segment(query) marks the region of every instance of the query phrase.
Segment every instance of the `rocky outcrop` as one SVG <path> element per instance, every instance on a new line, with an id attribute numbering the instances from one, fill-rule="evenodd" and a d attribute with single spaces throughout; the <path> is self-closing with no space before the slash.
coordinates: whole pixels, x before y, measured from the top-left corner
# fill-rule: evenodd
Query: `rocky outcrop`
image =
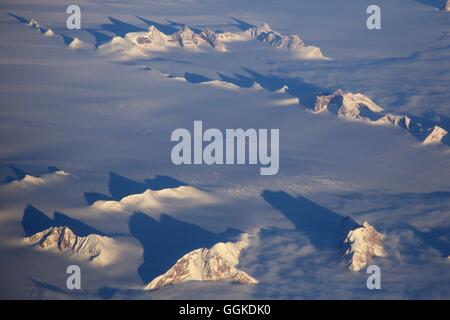
<path id="1" fill-rule="evenodd" d="M 359 93 L 355 94 L 338 89 L 333 93 L 329 95 L 320 95 L 316 97 L 316 101 L 313 110 L 316 113 L 327 111 L 342 118 L 360 120 L 377 125 L 390 125 L 398 127 L 406 131 L 414 136 L 425 144 L 432 144 L 443 143 L 448 144 L 448 131 L 436 125 L 431 128 L 425 128 L 418 122 L 413 120 L 407 115 L 398 115 L 387 113 L 383 115 L 383 109 L 376 104 L 369 98 L 363 94 Z"/>
<path id="2" fill-rule="evenodd" d="M 355 93 L 345 92 L 339 89 L 330 95 L 320 96 L 316 97 L 316 102 L 314 106 L 314 112 L 321 112 L 326 110 L 339 116 L 352 119 L 368 120 L 372 118 L 372 114 L 381 112 L 383 109 L 374 103 L 371 99 L 364 95 L 359 93 L 353 94 Z"/>
<path id="3" fill-rule="evenodd" d="M 272 47 L 277 48 L 285 49 L 296 52 L 303 58 L 325 58 L 321 52 L 320 48 L 313 46 L 307 46 L 303 41 L 298 35 L 283 35 L 275 31 L 266 23 L 265 23 L 260 26 L 256 26 L 252 27 L 245 31 L 245 33 L 249 38 L 253 38 L 260 42 L 265 43 Z"/>
<path id="4" fill-rule="evenodd" d="M 343 243 L 344 255 L 344 259 L 346 260 L 348 268 L 353 271 L 359 271 L 368 265 L 369 261 L 376 256 L 384 256 L 382 241 L 384 236 L 366 221 L 363 221 L 362 225 L 359 225 L 349 230 Z"/>
<path id="5" fill-rule="evenodd" d="M 27 26 L 32 28 L 39 29 L 41 28 L 40 24 L 33 18 L 31 18 L 27 24 Z"/>
<path id="6" fill-rule="evenodd" d="M 44 230 L 24 239 L 26 243 L 37 245 L 41 248 L 46 250 L 51 249 L 55 249 L 61 252 L 70 252 L 86 258 L 90 261 L 97 262 L 101 264 L 106 264 L 111 262 L 111 252 L 107 252 L 110 245 L 113 245 L 113 239 L 107 237 L 94 234 L 90 234 L 84 237 L 76 235 L 70 228 L 63 226 L 56 227 L 51 227 Z"/>
<path id="7" fill-rule="evenodd" d="M 228 281 L 246 284 L 256 284 L 257 280 L 252 277 L 245 272 L 236 268 L 239 262 L 239 256 L 242 250 L 249 245 L 248 234 L 243 234 L 240 240 L 236 242 L 218 243 L 210 248 L 203 248 L 197 249 L 188 253 L 182 257 L 165 273 L 157 277 L 148 284 L 144 289 L 154 289 L 169 285 L 174 284 L 192 281 Z"/>
<path id="8" fill-rule="evenodd" d="M 426 136 L 423 142 L 423 144 L 434 144 L 442 142 L 445 136 L 446 137 L 448 133 L 445 129 L 444 129 L 438 126 L 434 126 L 434 127 L 427 130 Z"/>
<path id="9" fill-rule="evenodd" d="M 213 31 L 208 28 L 206 28 L 200 33 L 200 37 L 202 38 L 208 43 L 215 49 L 219 51 L 226 51 L 226 50 L 225 46 Z"/>
<path id="10" fill-rule="evenodd" d="M 70 42 L 69 47 L 69 48 L 74 49 L 82 49 L 87 47 L 87 45 L 82 41 L 76 37 Z"/>
<path id="11" fill-rule="evenodd" d="M 199 46 L 201 38 L 192 30 L 187 26 L 184 26 L 182 29 L 172 35 L 172 40 L 178 44 L 179 46 L 189 48 L 194 48 Z"/>

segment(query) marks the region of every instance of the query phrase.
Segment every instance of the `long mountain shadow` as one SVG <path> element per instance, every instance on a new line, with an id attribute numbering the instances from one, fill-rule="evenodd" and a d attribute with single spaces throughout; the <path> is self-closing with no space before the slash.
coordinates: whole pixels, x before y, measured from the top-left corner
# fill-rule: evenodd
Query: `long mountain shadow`
<path id="1" fill-rule="evenodd" d="M 170 22 L 167 24 L 161 24 L 151 20 L 138 16 L 135 17 L 142 21 L 150 27 L 150 26 L 154 26 L 160 31 L 167 35 L 173 34 L 174 33 L 178 31 L 179 29 L 177 24 L 174 25 L 174 24 Z"/>
<path id="2" fill-rule="evenodd" d="M 22 220 L 22 225 L 24 229 L 25 235 L 27 237 L 51 227 L 66 226 L 70 228 L 76 235 L 81 236 L 86 236 L 90 234 L 105 235 L 104 233 L 86 224 L 81 221 L 59 212 L 55 212 L 53 220 L 48 217 L 47 215 L 30 204 L 25 208 Z"/>
<path id="3" fill-rule="evenodd" d="M 7 183 L 18 180 L 22 180 L 28 173 L 25 171 L 12 165 L 9 165 L 11 166 L 7 166 L 14 172 L 15 176 L 16 177 L 11 176 L 7 176 L 5 180 Z"/>
<path id="4" fill-rule="evenodd" d="M 107 17 L 110 21 L 110 23 L 100 25 L 100 28 L 104 31 L 108 31 L 113 33 L 117 36 L 124 37 L 127 33 L 132 32 L 137 32 L 146 31 L 146 29 L 124 22 L 118 19 L 111 17 Z"/>
<path id="5" fill-rule="evenodd" d="M 15 18 L 16 19 L 21 23 L 27 24 L 29 22 L 28 19 L 27 19 L 24 17 L 19 16 L 9 12 L 7 14 L 10 16 Z"/>
<path id="6" fill-rule="evenodd" d="M 53 221 L 47 215 L 40 211 L 36 208 L 30 204 L 25 208 L 22 220 L 22 224 L 25 234 L 27 237 L 51 227 L 54 226 Z"/>
<path id="7" fill-rule="evenodd" d="M 54 173 L 58 171 L 60 171 L 62 170 L 55 166 L 48 166 L 48 173 Z"/>
<path id="8" fill-rule="evenodd" d="M 265 89 L 271 91 L 275 91 L 280 89 L 287 84 L 288 88 L 288 93 L 289 93 L 299 98 L 303 106 L 313 108 L 317 95 L 330 94 L 332 90 L 320 87 L 313 84 L 307 82 L 300 78 L 282 78 L 278 76 L 272 75 L 264 75 L 253 70 L 248 68 L 242 67 L 250 76 Z"/>
<path id="9" fill-rule="evenodd" d="M 92 205 L 93 204 L 97 201 L 107 201 L 116 200 L 110 196 L 95 192 L 85 192 L 84 195 L 84 197 L 88 205 Z"/>
<path id="10" fill-rule="evenodd" d="M 179 259 L 185 254 L 193 250 L 204 247 L 209 247 L 218 242 L 232 240 L 241 232 L 235 229 L 228 229 L 224 233 L 216 234 L 202 228 L 194 224 L 178 220 L 168 215 L 161 215 L 159 221 L 153 218 L 140 212 L 137 212 L 130 217 L 129 222 L 130 233 L 142 244 L 144 252 L 143 255 L 144 261 L 138 269 L 138 273 L 144 283 L 148 283 L 157 276 L 167 271 Z"/>
<path id="11" fill-rule="evenodd" d="M 230 77 L 218 72 L 217 74 L 222 81 L 228 82 L 242 88 L 248 88 L 252 87 L 255 82 L 252 78 L 239 74 L 236 73 L 232 75 L 236 78 L 234 78 Z"/>
<path id="12" fill-rule="evenodd" d="M 170 188 L 176 188 L 182 186 L 188 186 L 188 184 L 184 182 L 169 176 L 163 175 L 155 175 L 155 177 L 154 178 L 150 178 L 146 180 L 145 181 L 149 189 L 154 190 L 160 190 Z"/>
<path id="13" fill-rule="evenodd" d="M 66 226 L 70 228 L 76 235 L 84 237 L 90 234 L 105 235 L 105 234 L 97 229 L 90 226 L 79 220 L 73 218 L 65 214 L 59 212 L 55 212 L 54 215 L 53 222 L 55 226 Z"/>
<path id="14" fill-rule="evenodd" d="M 16 177 L 10 176 L 8 176 L 5 178 L 5 182 L 8 183 L 10 182 L 24 179 L 26 175 L 31 175 L 30 173 L 22 169 L 12 165 L 7 166 L 14 172 L 15 176 Z M 54 166 L 48 166 L 48 168 L 46 172 L 44 172 L 44 174 L 49 173 L 53 173 L 57 171 L 60 171 L 60 169 Z"/>
<path id="15" fill-rule="evenodd" d="M 95 41 L 95 47 L 97 48 L 101 45 L 111 40 L 112 38 L 112 37 L 104 33 L 98 31 L 94 29 L 86 28 L 88 29 L 84 29 L 93 36 Z"/>
<path id="16" fill-rule="evenodd" d="M 434 7 L 440 9 L 444 8 L 446 3 L 446 0 L 416 0 L 416 1 L 426 5 Z"/>
<path id="17" fill-rule="evenodd" d="M 86 192 L 84 195 L 86 202 L 90 205 L 99 200 L 114 200 L 119 201 L 123 198 L 130 195 L 143 193 L 146 189 L 156 190 L 160 190 L 168 188 L 174 188 L 189 185 L 186 183 L 166 175 L 157 175 L 153 178 L 147 179 L 144 183 L 135 181 L 126 177 L 120 175 L 110 171 L 109 176 L 109 191 L 111 196 L 95 192 Z"/>
<path id="18" fill-rule="evenodd" d="M 192 65 L 193 63 L 194 62 L 181 60 L 176 59 L 172 59 L 160 57 L 154 57 L 149 60 L 149 61 L 162 62 L 170 62 L 185 65 Z"/>
<path id="19" fill-rule="evenodd" d="M 297 230 L 308 236 L 313 246 L 319 249 L 336 248 L 339 244 L 347 228 L 353 227 L 357 226 L 356 222 L 351 219 L 347 219 L 343 216 L 319 205 L 302 196 L 298 195 L 294 197 L 285 192 L 281 191 L 276 192 L 268 190 L 263 190 L 262 195 L 263 199 L 272 206 L 283 214 L 289 221 L 293 223 Z"/>
<path id="20" fill-rule="evenodd" d="M 184 76 L 187 82 L 188 81 L 190 83 L 196 84 L 211 81 L 212 79 L 198 74 L 186 72 Z"/>
<path id="21" fill-rule="evenodd" d="M 74 39 L 75 38 L 66 35 L 62 33 L 55 33 L 62 37 L 64 44 L 68 46 L 71 44 Z"/>
<path id="22" fill-rule="evenodd" d="M 181 23 L 171 20 L 167 19 L 167 20 L 171 25 L 176 26 L 178 26 L 180 30 L 181 29 L 186 26 L 187 26 L 187 24 Z M 193 31 L 198 34 L 202 32 L 202 30 L 198 28 L 190 26 L 188 27 Z"/>
<path id="23" fill-rule="evenodd" d="M 249 23 L 237 18 L 232 17 L 230 18 L 236 22 L 235 24 L 230 24 L 232 25 L 240 29 L 240 30 L 245 31 L 249 29 L 250 28 L 254 27 L 255 25 Z"/>
<path id="24" fill-rule="evenodd" d="M 147 188 L 146 184 L 144 183 L 137 182 L 133 180 L 117 174 L 113 172 L 110 172 L 109 189 L 111 195 L 115 200 L 119 200 L 123 198 L 132 194 L 136 194 L 143 193 Z"/>
<path id="25" fill-rule="evenodd" d="M 265 75 L 251 69 L 243 67 L 243 69 L 249 75 L 243 75 L 237 73 L 233 74 L 234 78 L 221 73 L 217 73 L 220 79 L 220 80 L 231 83 L 242 88 L 250 88 L 256 82 L 263 88 L 269 91 L 277 91 L 285 86 L 289 86 L 287 92 L 292 95 L 298 97 L 302 105 L 311 109 L 314 105 L 318 95 L 332 94 L 332 90 L 327 88 L 320 87 L 308 82 L 307 82 L 300 78 L 285 78 L 274 75 Z"/>
<path id="26" fill-rule="evenodd" d="M 311 83 L 307 82 L 300 78 L 285 78 L 274 75 L 265 75 L 251 69 L 243 67 L 247 75 L 244 75 L 236 73 L 231 77 L 218 72 L 217 74 L 220 80 L 230 83 L 242 88 L 250 88 L 256 83 L 266 90 L 274 92 L 286 86 L 289 86 L 287 92 L 292 95 L 298 97 L 302 105 L 311 109 L 314 105 L 318 95 L 326 95 L 331 94 L 333 90 L 326 88 L 320 87 Z M 212 80 L 197 74 L 190 74 L 192 79 L 191 80 L 186 77 L 186 80 L 192 83 L 198 83 Z"/>

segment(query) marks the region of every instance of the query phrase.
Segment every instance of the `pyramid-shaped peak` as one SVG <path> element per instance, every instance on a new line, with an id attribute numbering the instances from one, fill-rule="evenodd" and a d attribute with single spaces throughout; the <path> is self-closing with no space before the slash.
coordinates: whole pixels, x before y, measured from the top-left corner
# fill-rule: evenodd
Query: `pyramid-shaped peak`
<path id="1" fill-rule="evenodd" d="M 38 23 L 36 19 L 32 18 L 31 18 L 27 24 L 27 26 L 38 29 L 39 27 L 40 29 L 40 24 Z"/>
<path id="2" fill-rule="evenodd" d="M 210 28 L 206 27 L 203 29 L 203 32 L 206 34 L 214 34 L 214 30 L 213 32 Z"/>
<path id="3" fill-rule="evenodd" d="M 171 36 L 177 42 L 183 47 L 195 47 L 199 45 L 199 35 L 198 35 L 191 29 L 186 25 L 180 30 Z"/>
<path id="4" fill-rule="evenodd" d="M 156 31 L 160 31 L 153 25 L 151 25 L 147 30 L 150 32 Z"/>
<path id="5" fill-rule="evenodd" d="M 159 30 L 156 26 L 152 25 L 147 29 L 149 37 L 157 37 L 166 36 L 163 32 Z"/>
<path id="6" fill-rule="evenodd" d="M 439 126 L 435 125 L 435 126 L 429 129 L 428 129 L 426 138 L 424 139 L 423 144 L 432 144 L 440 142 L 444 139 L 444 137 L 448 135 L 448 131 Z"/>
<path id="7" fill-rule="evenodd" d="M 49 37 L 54 36 L 54 31 L 50 28 L 48 29 L 44 32 L 44 35 Z"/>
<path id="8" fill-rule="evenodd" d="M 271 31 L 272 29 L 268 23 L 264 22 L 260 27 L 260 29 L 267 30 L 267 31 Z"/>
<path id="9" fill-rule="evenodd" d="M 184 25 L 182 29 L 181 28 L 181 33 L 194 33 L 192 29 L 187 25 Z"/>
<path id="10" fill-rule="evenodd" d="M 182 39 L 191 39 L 196 37 L 197 35 L 189 26 L 185 25 L 184 27 L 174 34 Z"/>
<path id="11" fill-rule="evenodd" d="M 76 37 L 75 36 L 71 42 L 70 41 L 69 47 L 72 49 L 78 49 L 85 48 L 86 46 L 86 44 L 78 38 Z"/>

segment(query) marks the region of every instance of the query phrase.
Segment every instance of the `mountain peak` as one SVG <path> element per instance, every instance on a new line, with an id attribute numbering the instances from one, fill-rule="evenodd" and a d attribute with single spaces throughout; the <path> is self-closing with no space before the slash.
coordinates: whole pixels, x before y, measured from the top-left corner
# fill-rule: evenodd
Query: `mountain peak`
<path id="1" fill-rule="evenodd" d="M 448 133 L 446 130 L 436 125 L 428 130 L 427 135 L 423 142 L 423 144 L 433 144 L 441 142 Z"/>
<path id="2" fill-rule="evenodd" d="M 259 30 L 272 31 L 272 29 L 268 23 L 264 22 L 259 28 L 261 29 Z"/>
<path id="3" fill-rule="evenodd" d="M 314 112 L 320 112 L 327 110 L 330 112 L 342 117 L 354 119 L 361 119 L 365 120 L 369 119 L 372 113 L 378 113 L 384 110 L 377 105 L 369 98 L 365 95 L 360 93 L 355 93 L 345 92 L 338 88 L 335 92 L 327 96 L 317 96 L 314 108 Z"/>
<path id="4" fill-rule="evenodd" d="M 226 51 L 225 45 L 223 44 L 217 36 L 215 32 L 214 32 L 210 29 L 206 27 L 201 33 L 200 36 L 202 38 L 207 42 L 215 49 L 221 51 Z"/>
<path id="5" fill-rule="evenodd" d="M 187 25 L 186 25 L 182 27 L 183 28 L 176 33 L 180 35 L 183 37 L 194 37 L 192 36 L 196 35 L 194 31 Z"/>
<path id="6" fill-rule="evenodd" d="M 85 43 L 78 38 L 76 37 L 75 36 L 69 45 L 69 47 L 72 49 L 80 49 L 85 47 L 86 45 Z"/>
<path id="7" fill-rule="evenodd" d="M 251 35 L 252 38 L 256 38 L 260 36 L 261 34 L 266 33 L 272 32 L 272 28 L 266 23 L 264 22 L 262 25 L 258 26 L 254 26 L 246 30 L 247 33 Z"/>
<path id="8" fill-rule="evenodd" d="M 198 35 L 191 29 L 186 25 L 182 27 L 182 29 L 172 35 L 172 39 L 180 45 L 180 46 L 185 47 L 197 47 L 200 43 L 200 39 Z"/>
<path id="9" fill-rule="evenodd" d="M 42 249 L 56 248 L 60 251 L 71 250 L 80 254 L 89 256 L 89 259 L 92 260 L 101 254 L 101 250 L 98 245 L 98 236 L 93 234 L 83 237 L 77 236 L 69 227 L 61 226 L 56 227 L 51 227 L 35 234 L 29 237 L 25 238 L 26 241 L 33 244 L 38 244 Z"/>
<path id="10" fill-rule="evenodd" d="M 32 27 L 33 28 L 38 29 L 40 28 L 40 24 L 33 18 L 31 18 L 27 24 L 28 27 Z"/>
<path id="11" fill-rule="evenodd" d="M 107 251 L 111 249 L 114 240 L 113 239 L 95 234 L 90 234 L 84 237 L 76 235 L 69 227 L 63 226 L 54 226 L 24 238 L 24 241 L 28 243 L 37 245 L 43 249 L 55 249 L 61 252 L 70 252 L 75 253 L 80 256 L 87 257 L 89 261 L 97 262 L 103 265 L 111 262 L 112 252 Z"/>
<path id="12" fill-rule="evenodd" d="M 54 36 L 54 31 L 50 28 L 49 28 L 44 32 L 44 36 L 50 37 Z"/>
<path id="13" fill-rule="evenodd" d="M 382 241 L 384 236 L 366 221 L 363 221 L 362 224 L 355 227 L 349 231 L 343 243 L 345 252 L 344 256 L 348 264 L 348 268 L 354 271 L 359 271 L 365 267 L 374 256 L 384 256 Z"/>
<path id="14" fill-rule="evenodd" d="M 240 240 L 236 242 L 218 243 L 210 248 L 203 248 L 197 249 L 186 254 L 182 257 L 165 273 L 157 277 L 148 284 L 144 289 L 154 289 L 172 284 L 194 281 L 229 281 L 247 284 L 256 284 L 257 280 L 252 277 L 245 272 L 236 268 L 239 262 L 239 256 L 242 250 L 249 245 L 249 238 L 248 234 L 242 234 Z"/>
<path id="15" fill-rule="evenodd" d="M 148 46 L 154 45 L 159 46 L 165 46 L 168 39 L 168 36 L 163 33 L 153 25 L 148 28 L 147 32 L 131 33 L 131 35 L 135 35 L 134 41 L 139 45 Z M 126 36 L 130 37 L 130 33 Z"/>

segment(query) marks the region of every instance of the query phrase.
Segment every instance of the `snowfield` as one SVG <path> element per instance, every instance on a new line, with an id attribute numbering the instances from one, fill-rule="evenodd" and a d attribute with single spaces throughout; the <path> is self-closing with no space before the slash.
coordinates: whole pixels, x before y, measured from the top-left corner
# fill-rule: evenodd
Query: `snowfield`
<path id="1" fill-rule="evenodd" d="M 377 0 L 382 12 L 382 30 L 366 29 L 368 0 L 193 1 L 79 1 L 82 14 L 81 30 L 67 30 L 65 0 L 4 0 L 0 6 L 0 177 L 0 232 L 1 298 L 48 299 L 202 299 L 450 299 L 450 15 L 445 1 L 402 0 Z M 192 128 L 194 121 L 202 121 L 204 129 L 279 129 L 279 172 L 272 176 L 261 176 L 258 165 L 173 165 L 171 134 L 177 128 Z M 66 289 L 67 267 L 73 263 L 81 267 L 82 290 Z M 381 290 L 368 290 L 366 268 L 376 264 L 381 270 Z"/>

